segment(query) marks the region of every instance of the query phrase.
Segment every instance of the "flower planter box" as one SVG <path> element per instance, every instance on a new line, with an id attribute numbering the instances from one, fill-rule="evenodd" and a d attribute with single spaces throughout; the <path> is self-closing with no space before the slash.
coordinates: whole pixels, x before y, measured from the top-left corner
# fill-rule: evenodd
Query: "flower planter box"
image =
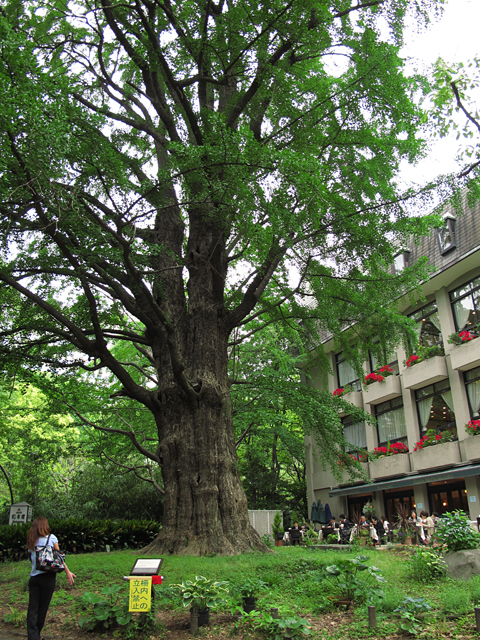
<path id="1" fill-rule="evenodd" d="M 460 442 L 461 457 L 463 462 L 469 461 L 480 460 L 480 435 L 475 435 L 473 436 L 469 436 L 465 439 Z"/>
<path id="2" fill-rule="evenodd" d="M 361 391 L 352 391 L 342 396 L 344 400 L 345 400 L 357 407 L 363 409 L 363 396 Z M 342 417 L 348 415 L 348 411 L 340 411 L 339 414 Z"/>
<path id="3" fill-rule="evenodd" d="M 419 451 L 411 452 L 411 464 L 414 471 L 420 471 L 444 467 L 452 466 L 461 462 L 460 450 L 458 441 L 429 446 Z"/>
<path id="4" fill-rule="evenodd" d="M 338 484 L 341 485 L 352 485 L 356 483 L 364 483 L 365 481 L 359 478 L 356 478 L 352 480 L 348 474 L 349 473 L 343 473 L 342 478 Z M 369 469 L 369 464 L 368 462 L 366 463 L 360 463 L 361 467 L 368 477 Z"/>
<path id="5" fill-rule="evenodd" d="M 358 483 L 364 483 L 365 481 L 358 478 L 352 480 L 346 472 L 343 472 L 340 481 L 337 481 L 331 471 L 328 469 L 326 470 L 315 474 L 314 481 L 314 490 L 320 490 L 325 488 L 336 487 L 340 485 L 348 485 Z M 368 463 L 361 463 L 362 468 L 368 477 Z"/>
<path id="6" fill-rule="evenodd" d="M 451 363 L 453 369 L 463 371 L 468 370 L 475 367 L 480 366 L 480 336 L 471 341 L 461 345 L 455 346 L 450 353 Z"/>
<path id="7" fill-rule="evenodd" d="M 408 454 L 397 454 L 370 461 L 369 464 L 370 478 L 374 480 L 388 477 L 404 475 L 411 471 L 410 462 L 410 458 Z"/>
<path id="8" fill-rule="evenodd" d="M 407 389 L 418 389 L 428 385 L 433 384 L 448 377 L 445 356 L 434 356 L 404 370 L 402 376 L 403 387 Z"/>
<path id="9" fill-rule="evenodd" d="M 399 376 L 396 375 L 387 377 L 384 381 L 370 384 L 365 387 L 363 391 L 363 402 L 366 404 L 371 404 L 376 405 L 401 395 L 401 385 Z"/>

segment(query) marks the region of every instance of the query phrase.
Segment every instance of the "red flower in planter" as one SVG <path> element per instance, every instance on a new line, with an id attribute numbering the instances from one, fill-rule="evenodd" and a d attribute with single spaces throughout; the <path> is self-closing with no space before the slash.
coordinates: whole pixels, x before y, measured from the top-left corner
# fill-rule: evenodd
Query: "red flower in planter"
<path id="1" fill-rule="evenodd" d="M 344 389 L 342 388 L 338 388 L 333 392 L 333 396 L 339 396 L 343 394 L 344 393 Z"/>
<path id="2" fill-rule="evenodd" d="M 466 430 L 471 434 L 473 435 L 480 434 L 480 419 L 476 419 L 478 420 L 472 420 L 468 422 L 466 426 Z"/>
<path id="3" fill-rule="evenodd" d="M 477 337 L 469 332 L 469 331 L 466 330 L 458 333 L 459 336 L 463 343 L 464 342 L 468 342 Z"/>
<path id="4" fill-rule="evenodd" d="M 384 381 L 385 377 L 381 375 L 374 372 L 367 375 L 364 380 L 365 385 L 371 384 L 375 382 L 380 382 Z"/>
<path id="5" fill-rule="evenodd" d="M 393 368 L 389 365 L 385 365 L 379 369 L 379 374 L 381 374 L 386 377 L 386 376 L 393 375 Z"/>
<path id="6" fill-rule="evenodd" d="M 385 447 L 377 447 L 379 448 L 375 448 L 374 451 L 375 454 L 387 454 L 387 448 Z"/>
<path id="7" fill-rule="evenodd" d="M 396 454 L 401 453 L 408 453 L 408 446 L 403 443 L 398 442 L 389 445 L 389 452 L 392 453 Z"/>
<path id="8" fill-rule="evenodd" d="M 409 367 L 413 365 L 418 362 L 419 358 L 419 356 L 417 355 L 412 355 L 407 359 L 406 364 L 406 366 Z"/>
<path id="9" fill-rule="evenodd" d="M 457 438 L 456 430 L 444 430 L 439 434 L 435 434 L 434 430 L 428 430 L 426 435 L 415 445 L 414 451 L 417 451 L 429 446 L 445 443 L 451 442 L 458 439 Z"/>
<path id="10" fill-rule="evenodd" d="M 414 451 L 421 450 L 427 440 L 427 436 L 424 436 L 420 441 L 416 443 L 414 450 Z"/>

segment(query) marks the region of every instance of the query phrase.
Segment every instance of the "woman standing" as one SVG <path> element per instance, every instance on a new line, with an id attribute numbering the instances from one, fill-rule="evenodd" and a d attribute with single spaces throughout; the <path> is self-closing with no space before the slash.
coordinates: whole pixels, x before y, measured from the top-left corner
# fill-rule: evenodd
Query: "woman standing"
<path id="1" fill-rule="evenodd" d="M 27 538 L 27 547 L 31 553 L 31 562 L 32 568 L 30 573 L 29 588 L 29 601 L 27 617 L 27 626 L 28 640 L 41 640 L 40 633 L 43 628 L 48 608 L 55 588 L 56 574 L 54 573 L 37 570 L 35 567 L 36 563 L 36 555 L 35 550 L 37 546 L 41 547 L 46 545 L 49 536 L 49 546 L 53 546 L 55 550 L 59 550 L 58 541 L 55 535 L 50 534 L 48 519 L 41 517 L 34 520 L 28 533 Z M 65 571 L 69 585 L 73 586 L 75 575 L 65 566 Z"/>

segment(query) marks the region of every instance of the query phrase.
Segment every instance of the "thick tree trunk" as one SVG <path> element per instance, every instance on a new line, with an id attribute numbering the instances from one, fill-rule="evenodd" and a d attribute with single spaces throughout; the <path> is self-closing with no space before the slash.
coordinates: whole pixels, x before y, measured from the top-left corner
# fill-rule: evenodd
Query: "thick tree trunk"
<path id="1" fill-rule="evenodd" d="M 224 293 L 227 265 L 223 224 L 218 225 L 214 212 L 191 212 L 186 263 L 189 273 L 187 306 L 182 273 L 168 268 L 168 253 L 157 267 L 162 274 L 162 282 L 157 288 L 157 296 L 167 318 L 172 319 L 170 333 L 160 327 L 158 333 L 149 335 L 159 383 L 157 405 L 153 410 L 157 423 L 159 442 L 158 454 L 161 460 L 165 491 L 163 527 L 157 539 L 145 549 L 145 553 L 208 554 L 232 554 L 267 548 L 249 522 L 246 497 L 238 474 L 228 375 L 228 341 L 230 329 L 224 325 L 225 314 Z M 181 222 L 180 216 L 171 229 L 172 255 L 180 255 L 182 251 L 182 234 L 176 232 Z M 162 243 L 167 241 L 163 232 Z"/>
<path id="2" fill-rule="evenodd" d="M 165 488 L 165 515 L 162 529 L 157 539 L 144 549 L 145 554 L 167 553 L 201 555 L 218 553 L 230 555 L 255 550 L 267 550 L 256 531 L 251 527 L 248 516 L 246 497 L 242 487 L 238 473 L 233 429 L 230 416 L 228 394 L 224 397 L 213 387 L 202 394 L 202 399 L 194 406 L 179 392 L 164 398 L 162 422 L 165 435 L 160 444 Z"/>

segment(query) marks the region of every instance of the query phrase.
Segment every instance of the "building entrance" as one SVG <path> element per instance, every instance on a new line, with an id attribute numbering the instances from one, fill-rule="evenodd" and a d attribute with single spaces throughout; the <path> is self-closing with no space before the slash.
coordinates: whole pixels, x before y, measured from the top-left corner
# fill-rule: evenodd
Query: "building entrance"
<path id="1" fill-rule="evenodd" d="M 358 514 L 358 518 L 362 514 L 362 510 L 364 506 L 368 501 L 372 501 L 372 497 L 371 493 L 369 494 L 365 494 L 348 497 L 348 518 L 352 521 L 356 514 Z"/>
<path id="2" fill-rule="evenodd" d="M 407 507 L 409 513 L 415 508 L 415 504 L 413 487 L 411 488 L 407 487 L 400 490 L 397 489 L 384 491 L 384 496 L 385 514 L 390 525 L 392 528 L 394 526 L 397 520 L 397 507 L 401 505 Z"/>
<path id="3" fill-rule="evenodd" d="M 459 509 L 468 514 L 469 513 L 467 497 L 467 493 L 464 479 L 454 482 L 439 482 L 428 484 L 428 490 L 431 512 L 436 512 L 440 515 L 444 513 Z"/>

